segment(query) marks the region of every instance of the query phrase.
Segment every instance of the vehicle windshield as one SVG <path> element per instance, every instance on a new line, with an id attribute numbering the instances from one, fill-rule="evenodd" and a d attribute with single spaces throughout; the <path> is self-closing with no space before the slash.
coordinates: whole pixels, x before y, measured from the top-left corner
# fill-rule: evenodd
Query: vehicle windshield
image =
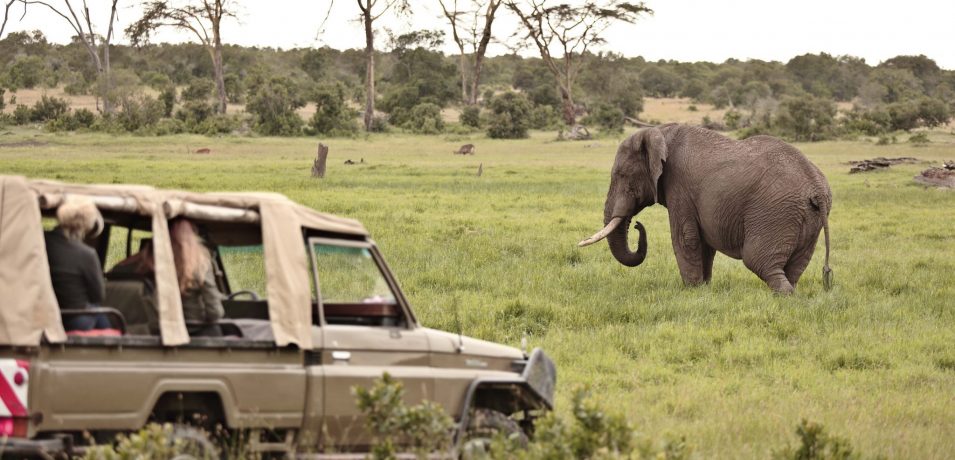
<path id="1" fill-rule="evenodd" d="M 368 248 L 343 246 L 325 243 L 314 243 L 312 246 L 322 301 L 326 304 L 358 304 L 363 303 L 396 304 L 396 299 L 371 253 Z"/>

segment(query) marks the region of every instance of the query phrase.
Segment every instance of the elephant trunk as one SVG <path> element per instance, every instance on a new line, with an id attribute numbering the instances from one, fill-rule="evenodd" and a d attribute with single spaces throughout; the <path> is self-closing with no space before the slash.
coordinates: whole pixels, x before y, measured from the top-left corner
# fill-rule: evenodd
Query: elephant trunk
<path id="1" fill-rule="evenodd" d="M 639 238 L 637 250 L 635 252 L 630 250 L 628 242 L 628 228 L 632 217 L 624 219 L 626 220 L 615 228 L 606 238 L 608 242 L 611 252 L 618 262 L 629 267 L 634 267 L 640 265 L 644 261 L 647 251 L 647 246 L 646 233 L 644 227 L 637 221 L 634 227 L 639 233 Z"/>

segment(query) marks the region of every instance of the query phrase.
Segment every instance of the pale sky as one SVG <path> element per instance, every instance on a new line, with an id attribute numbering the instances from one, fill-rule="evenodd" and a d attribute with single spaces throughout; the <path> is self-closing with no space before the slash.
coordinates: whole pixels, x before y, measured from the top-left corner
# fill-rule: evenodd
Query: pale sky
<path id="1" fill-rule="evenodd" d="M 729 58 L 787 61 L 797 54 L 824 52 L 835 55 L 847 54 L 864 58 L 871 66 L 900 54 L 925 54 L 945 69 L 955 69 L 955 0 L 909 0 L 904 2 L 880 0 L 812 0 L 790 1 L 758 0 L 646 0 L 655 13 L 634 23 L 613 26 L 606 34 L 607 43 L 599 49 L 617 52 L 629 57 L 641 55 L 650 60 L 665 59 L 722 62 Z M 355 0 L 336 0 L 323 34 L 317 31 L 328 8 L 328 0 L 237 0 L 240 6 L 239 19 L 223 26 L 224 41 L 240 45 L 284 48 L 329 46 L 339 49 L 364 47 L 364 35 L 357 20 L 358 10 Z M 381 19 L 379 25 L 399 33 L 416 29 L 441 29 L 447 31 L 446 52 L 456 52 L 448 27 L 436 0 L 411 0 L 412 14 L 401 19 L 390 15 Z M 71 36 L 62 19 L 34 5 L 23 22 L 18 22 L 22 10 L 16 6 L 7 31 L 41 29 L 51 41 L 63 43 Z M 121 9 L 119 27 L 123 28 L 138 17 L 140 3 L 120 0 Z M 517 23 L 503 8 L 496 34 L 501 39 L 509 37 Z M 108 0 L 88 0 L 96 22 L 98 16 L 104 32 L 108 13 Z M 182 41 L 190 36 L 167 32 L 160 34 L 158 41 Z M 505 46 L 491 46 L 490 55 L 507 53 Z M 379 49 L 384 47 L 387 35 L 380 33 L 377 41 Z M 533 55 L 537 50 L 527 49 L 522 54 Z"/>

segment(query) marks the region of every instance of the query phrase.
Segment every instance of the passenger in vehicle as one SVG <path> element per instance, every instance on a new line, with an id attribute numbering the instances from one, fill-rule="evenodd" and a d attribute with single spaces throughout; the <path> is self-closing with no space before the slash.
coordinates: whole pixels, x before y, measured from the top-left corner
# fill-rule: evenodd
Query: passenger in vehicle
<path id="1" fill-rule="evenodd" d="M 86 238 L 98 236 L 103 229 L 103 218 L 92 201 L 84 198 L 72 197 L 60 206 L 56 212 L 58 224 L 53 230 L 45 233 L 45 241 L 53 288 L 60 309 L 80 309 L 93 308 L 101 305 L 105 295 L 105 284 L 99 258 L 94 249 L 83 243 Z M 68 331 L 87 331 L 93 329 L 107 329 L 112 326 L 104 315 L 77 315 L 64 317 L 64 328 Z"/>
<path id="2" fill-rule="evenodd" d="M 216 285 L 210 253 L 201 241 L 194 224 L 186 219 L 177 219 L 171 222 L 170 231 L 173 252 L 182 300 L 184 319 L 189 325 L 189 333 L 193 336 L 221 336 L 222 332 L 217 322 L 224 317 L 224 309 L 221 302 L 222 296 Z"/>

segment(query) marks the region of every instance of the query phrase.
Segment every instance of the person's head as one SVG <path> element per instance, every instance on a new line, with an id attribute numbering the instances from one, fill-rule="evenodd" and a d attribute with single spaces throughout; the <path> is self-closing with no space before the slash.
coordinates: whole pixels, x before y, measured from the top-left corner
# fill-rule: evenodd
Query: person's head
<path id="1" fill-rule="evenodd" d="M 71 196 L 57 209 L 56 214 L 61 229 L 63 233 L 68 239 L 76 241 L 82 241 L 91 236 L 96 237 L 102 232 L 104 225 L 103 218 L 96 206 L 89 198 L 83 197 Z"/>
<path id="2" fill-rule="evenodd" d="M 186 219 L 175 219 L 170 224 L 170 236 L 181 294 L 199 286 L 210 262 L 209 254 L 201 242 L 194 224 Z"/>

